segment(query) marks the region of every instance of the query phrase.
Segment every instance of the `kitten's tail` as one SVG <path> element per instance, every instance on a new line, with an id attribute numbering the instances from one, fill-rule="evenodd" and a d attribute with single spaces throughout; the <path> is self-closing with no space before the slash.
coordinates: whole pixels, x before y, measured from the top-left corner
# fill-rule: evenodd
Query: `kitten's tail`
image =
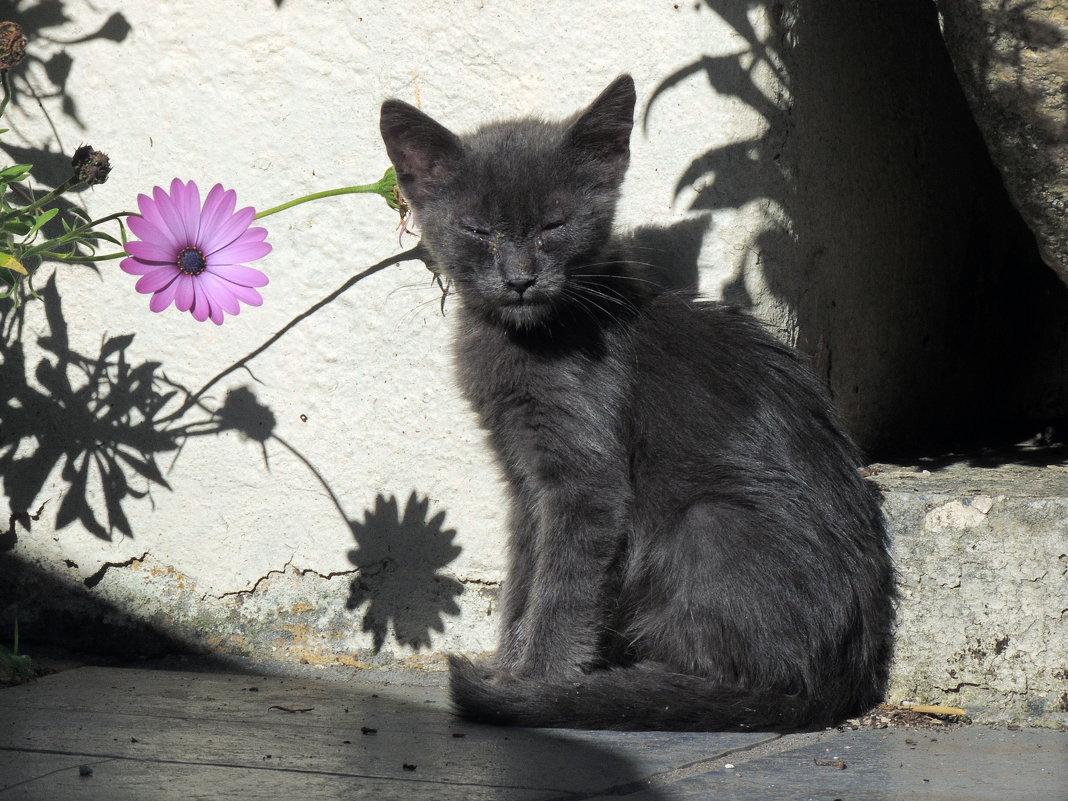
<path id="1" fill-rule="evenodd" d="M 487 673 L 465 658 L 450 656 L 450 680 L 452 701 L 463 718 L 489 723 L 535 727 L 630 730 L 697 731 L 795 731 L 825 727 L 864 710 L 821 707 L 802 695 L 739 689 L 714 683 L 711 679 L 675 673 L 654 664 L 640 663 L 632 667 L 598 670 L 556 683 L 541 680 L 497 677 Z"/>

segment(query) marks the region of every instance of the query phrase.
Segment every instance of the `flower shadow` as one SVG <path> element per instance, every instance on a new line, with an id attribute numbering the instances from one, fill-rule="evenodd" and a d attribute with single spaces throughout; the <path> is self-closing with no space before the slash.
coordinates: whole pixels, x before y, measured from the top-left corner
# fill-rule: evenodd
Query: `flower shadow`
<path id="1" fill-rule="evenodd" d="M 346 608 L 353 610 L 365 605 L 361 630 L 372 634 L 375 654 L 381 651 L 390 628 L 399 644 L 417 650 L 431 646 L 431 631 L 444 632 L 444 615 L 455 616 L 461 612 L 456 600 L 464 591 L 463 585 L 454 578 L 438 572 L 460 554 L 461 548 L 453 543 L 457 531 L 444 528 L 445 513 L 440 511 L 428 517 L 430 500 L 412 491 L 402 513 L 396 496 L 377 495 L 374 510 L 367 510 L 363 522 L 349 521 L 357 547 L 349 552 L 348 559 L 359 571 L 351 584 Z"/>

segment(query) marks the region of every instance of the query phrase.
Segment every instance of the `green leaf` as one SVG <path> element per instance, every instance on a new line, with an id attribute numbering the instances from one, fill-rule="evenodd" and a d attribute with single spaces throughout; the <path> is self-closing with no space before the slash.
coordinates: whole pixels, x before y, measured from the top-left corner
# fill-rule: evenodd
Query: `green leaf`
<path id="1" fill-rule="evenodd" d="M 31 235 L 48 223 L 52 219 L 57 215 L 60 209 L 52 208 L 38 215 L 34 219 L 34 223 L 27 233 Z"/>
<path id="2" fill-rule="evenodd" d="M 26 268 L 11 254 L 0 252 L 0 267 L 5 268 L 24 275 L 28 275 Z"/>
<path id="3" fill-rule="evenodd" d="M 20 181 L 34 166 L 30 164 L 20 164 L 12 166 L 0 171 L 0 180 L 7 181 Z"/>
<path id="4" fill-rule="evenodd" d="M 24 221 L 17 219 L 13 219 L 7 221 L 2 224 L 2 229 L 7 232 L 22 236 L 28 233 L 30 229 L 30 225 Z"/>

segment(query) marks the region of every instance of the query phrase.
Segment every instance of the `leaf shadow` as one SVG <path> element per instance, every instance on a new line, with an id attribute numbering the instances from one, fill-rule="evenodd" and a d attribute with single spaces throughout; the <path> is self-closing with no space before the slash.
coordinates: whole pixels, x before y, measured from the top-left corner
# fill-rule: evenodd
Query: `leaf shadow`
<path id="1" fill-rule="evenodd" d="M 36 342 L 45 354 L 31 371 L 37 386 L 32 385 L 21 336 L 25 305 L 16 310 L 6 305 L 0 315 L 0 379 L 3 390 L 0 404 L 0 472 L 13 515 L 28 528 L 29 512 L 54 469 L 62 463 L 62 478 L 67 484 L 56 513 L 56 529 L 61 529 L 77 521 L 96 537 L 110 542 L 116 532 L 132 538 L 133 532 L 123 503 L 149 496 L 153 487 L 170 488 L 159 463 L 160 455 L 177 449 L 181 440 L 192 432 L 188 426 L 160 427 L 157 423 L 161 410 L 178 390 L 162 375 L 160 362 L 131 363 L 126 353 L 135 335 L 103 337 L 98 355 L 91 356 L 77 352 L 71 346 L 54 275 L 41 293 L 49 331 Z M 128 477 L 138 475 L 146 487 L 140 490 Z M 99 490 L 103 508 L 95 508 L 91 500 Z M 13 547 L 13 525 L 8 543 Z"/>
<path id="2" fill-rule="evenodd" d="M 412 491 L 401 512 L 396 496 L 377 495 L 373 509 L 367 510 L 363 521 L 349 521 L 357 547 L 348 553 L 349 561 L 360 570 L 351 583 L 346 608 L 353 610 L 365 605 L 361 630 L 372 634 L 375 653 L 380 653 L 391 627 L 397 642 L 418 651 L 431 645 L 431 631 L 444 632 L 444 616 L 457 616 L 460 611 L 457 599 L 464 591 L 463 585 L 454 578 L 439 573 L 461 553 L 461 548 L 454 544 L 456 530 L 444 528 L 445 513 L 441 510 L 429 516 L 430 501 Z"/>
<path id="3" fill-rule="evenodd" d="M 42 99 L 59 99 L 62 113 L 80 128 L 86 127 L 79 114 L 77 103 L 67 87 L 76 60 L 72 51 L 76 46 L 98 40 L 121 43 L 132 33 L 132 27 L 126 17 L 119 11 L 113 12 L 97 29 L 73 38 L 63 38 L 57 30 L 73 21 L 63 0 L 39 0 L 23 8 L 4 10 L 3 18 L 18 22 L 28 40 L 27 53 L 23 63 L 13 73 L 11 102 L 16 107 L 31 104 L 39 104 Z M 46 58 L 33 45 L 38 40 L 60 47 Z M 44 78 L 41 86 L 36 88 L 28 76 L 32 74 Z"/>

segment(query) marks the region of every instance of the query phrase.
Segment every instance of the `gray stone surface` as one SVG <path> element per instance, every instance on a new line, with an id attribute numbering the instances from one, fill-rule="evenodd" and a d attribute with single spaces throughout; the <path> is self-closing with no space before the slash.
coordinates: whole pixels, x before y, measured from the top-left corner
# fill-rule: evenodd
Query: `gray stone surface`
<path id="1" fill-rule="evenodd" d="M 793 735 L 577 732 L 511 729 L 463 723 L 449 714 L 441 675 L 338 669 L 325 679 L 322 671 L 296 670 L 286 676 L 82 667 L 44 678 L 36 683 L 0 690 L 0 797 L 7 799 L 272 799 L 298 796 L 302 799 L 565 799 L 630 798 L 654 801 L 719 798 L 746 799 L 858 798 L 871 799 L 1063 799 L 1068 785 L 1068 733 L 1043 730 L 1012 731 L 974 725 L 950 730 L 866 729 Z M 93 775 L 79 775 L 85 765 Z"/>
<path id="2" fill-rule="evenodd" d="M 1068 92 L 1068 6 L 1058 0 L 938 0 L 944 36 L 952 59 L 979 126 L 1014 201 L 1037 238 L 1044 259 L 1068 284 Z"/>
<path id="3" fill-rule="evenodd" d="M 1007 464 L 994 468 L 980 468 L 961 463 L 931 464 L 924 467 L 885 467 L 878 476 L 892 533 L 901 595 L 890 700 L 963 706 L 977 720 L 1052 725 L 1068 725 L 1068 545 L 1068 467 L 1062 464 Z"/>

